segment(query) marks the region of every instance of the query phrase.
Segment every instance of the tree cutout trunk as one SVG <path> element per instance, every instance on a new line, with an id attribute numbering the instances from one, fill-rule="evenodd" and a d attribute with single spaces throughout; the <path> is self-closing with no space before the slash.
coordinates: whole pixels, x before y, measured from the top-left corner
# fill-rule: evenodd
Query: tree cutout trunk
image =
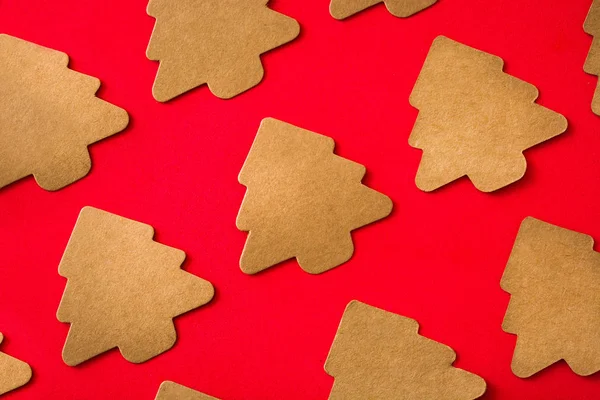
<path id="1" fill-rule="evenodd" d="M 388 197 L 369 188 L 361 183 L 366 170 L 363 166 L 333 154 L 334 144 L 333 139 L 272 119 L 264 119 L 239 176 L 239 181 L 248 188 L 237 219 L 237 226 L 241 230 L 250 232 L 240 262 L 241 269 L 246 273 L 253 274 L 294 257 L 305 271 L 315 274 L 329 270 L 347 261 L 352 256 L 354 248 L 350 232 L 358 228 L 385 217 L 391 212 L 392 202 Z"/>
<path id="2" fill-rule="evenodd" d="M 67 278 L 68 282 L 57 314 L 59 321 L 72 324 L 63 351 L 63 359 L 67 365 L 74 366 L 113 348 L 118 347 L 124 358 L 133 363 L 141 363 L 171 348 L 176 341 L 176 333 L 172 318 L 208 303 L 212 299 L 214 292 L 212 284 L 180 269 L 185 257 L 185 252 L 152 241 L 154 232 L 151 226 L 134 221 L 87 206 L 82 210 L 59 266 L 60 275 Z"/>
<path id="3" fill-rule="evenodd" d="M 219 400 L 219 399 L 196 391 L 186 387 L 170 381 L 166 381 L 161 384 L 158 392 L 156 396 L 155 400 Z"/>
<path id="4" fill-rule="evenodd" d="M 431 191 L 466 175 L 480 191 L 489 192 L 502 188 L 520 179 L 526 171 L 526 161 L 522 151 L 564 132 L 567 127 L 567 121 L 563 116 L 535 103 L 539 93 L 534 86 L 504 73 L 502 59 L 440 36 L 434 41 L 410 98 L 410 103 L 420 111 L 409 141 L 410 146 L 423 150 L 423 155 L 416 177 L 416 184 L 422 191 Z"/>
<path id="5" fill-rule="evenodd" d="M 26 363 L 1 352 L 0 353 L 0 395 L 16 389 L 23 386 L 29 382 L 32 376 L 32 372 L 30 366 Z M 3 335 L 0 332 L 0 345 L 3 340 Z"/>
<path id="6" fill-rule="evenodd" d="M 3 54 L 0 71 L 0 106 L 3 110 L 0 117 L 0 188 L 32 174 L 40 186 L 47 190 L 58 190 L 84 177 L 92 167 L 87 146 L 124 129 L 128 123 L 128 116 L 125 111 L 96 97 L 100 84 L 99 80 L 68 69 L 68 56 L 63 53 L 36 45 L 17 38 L 2 34 L 0 38 L 0 50 Z"/>
<path id="7" fill-rule="evenodd" d="M 295 39 L 299 33 L 299 26 L 296 21 L 272 10 L 267 7 L 268 0 L 180 0 L 176 2 L 165 0 L 150 0 L 147 13 L 157 19 L 147 52 L 147 57 L 160 63 L 153 89 L 155 99 L 162 102 L 170 100 L 196 87 L 207 84 L 214 95 L 224 99 L 233 97 L 255 86 L 263 79 L 264 71 L 259 55 Z"/>
<path id="8" fill-rule="evenodd" d="M 528 217 L 522 223 L 501 282 L 502 288 L 512 296 L 503 322 L 503 330 L 518 336 L 512 362 L 512 371 L 519 377 L 526 378 L 561 360 L 565 360 L 576 374 L 586 376 L 600 371 L 600 253 L 593 251 L 593 240 L 590 236 L 562 228 Z"/>
<path id="9" fill-rule="evenodd" d="M 437 0 L 331 0 L 330 7 L 330 12 L 333 17 L 339 20 L 344 19 L 377 4 L 384 3 L 391 14 L 397 17 L 405 18 L 415 14 L 429 7 L 437 2 Z"/>
<path id="10" fill-rule="evenodd" d="M 600 3 L 598 0 L 594 0 L 584 24 L 584 28 L 585 32 L 593 36 L 593 41 L 584 65 L 585 72 L 593 75 L 600 76 Z M 592 102 L 592 110 L 596 115 L 600 115 L 600 81 L 597 85 Z"/>
<path id="11" fill-rule="evenodd" d="M 483 395 L 486 389 L 486 382 L 478 376 L 452 366 L 456 358 L 455 352 L 449 347 L 418 335 L 419 325 L 415 320 L 382 310 L 357 301 L 352 301 L 346 308 L 325 365 L 325 371 L 335 379 L 332 391 L 329 398 L 333 400 L 361 400 L 365 399 L 382 400 L 392 399 L 449 400 L 473 400 Z"/>

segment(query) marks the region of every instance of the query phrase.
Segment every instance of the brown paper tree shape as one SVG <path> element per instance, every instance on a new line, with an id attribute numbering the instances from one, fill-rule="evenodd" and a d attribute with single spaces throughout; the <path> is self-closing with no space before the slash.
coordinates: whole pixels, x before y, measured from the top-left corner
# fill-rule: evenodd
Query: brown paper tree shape
<path id="1" fill-rule="evenodd" d="M 486 389 L 486 382 L 478 376 L 452 366 L 456 358 L 455 352 L 450 347 L 418 335 L 419 325 L 415 320 L 382 310 L 357 301 L 352 301 L 346 309 L 325 365 L 326 372 L 335 378 L 329 400 L 360 400 L 367 399 L 378 400 L 399 399 L 440 400 L 473 400 L 483 395 Z"/>
<path id="2" fill-rule="evenodd" d="M 3 55 L 0 62 L 0 107 L 2 111 L 0 118 L 0 188 L 32 174 L 39 185 L 46 190 L 58 190 L 84 177 L 92 167 L 87 146 L 124 129 L 128 123 L 128 116 L 125 111 L 94 96 L 101 83 L 98 79 L 68 69 L 68 56 L 63 53 L 36 45 L 17 38 L 2 34 L 0 38 L 0 51 Z"/>
<path id="3" fill-rule="evenodd" d="M 57 314 L 58 320 L 71 324 L 63 351 L 63 359 L 67 365 L 74 366 L 117 346 L 124 358 L 133 363 L 141 363 L 171 348 L 176 340 L 176 333 L 172 318 L 208 303 L 213 297 L 214 291 L 210 283 L 180 269 L 185 257 L 185 252 L 152 241 L 154 232 L 151 226 L 134 221 L 87 206 L 81 212 L 60 264 L 59 273 L 68 280 Z"/>
<path id="4" fill-rule="evenodd" d="M 524 220 L 521 226 L 501 282 L 502 288 L 512 295 L 503 323 L 503 329 L 518 336 L 512 362 L 512 371 L 519 377 L 526 378 L 561 360 L 565 361 L 576 374 L 586 376 L 600 371 L 600 253 L 593 251 L 593 240 L 590 236 L 555 226 L 530 217 Z"/>
<path id="5" fill-rule="evenodd" d="M 600 75 L 600 2 L 594 0 L 584 24 L 584 28 L 585 32 L 593 36 L 593 41 L 583 68 L 587 73 L 598 76 Z M 592 110 L 595 114 L 600 115 L 600 82 L 596 88 L 592 102 Z"/>
<path id="6" fill-rule="evenodd" d="M 344 263 L 352 256 L 354 248 L 350 231 L 385 217 L 391 212 L 392 202 L 388 197 L 360 183 L 366 171 L 363 166 L 333 154 L 334 142 L 331 138 L 308 131 L 274 119 L 264 119 L 239 176 L 239 182 L 248 188 L 237 219 L 238 228 L 249 233 L 240 261 L 241 268 L 245 273 L 253 274 L 284 261 L 295 257 L 303 270 L 313 274 L 321 273 Z"/>
<path id="7" fill-rule="evenodd" d="M 295 20 L 267 8 L 268 0 L 180 0 L 175 3 L 168 0 L 150 0 L 147 13 L 157 19 L 147 52 L 147 57 L 160 63 L 153 89 L 153 94 L 156 100 L 164 102 L 206 83 L 213 94 L 220 98 L 226 99 L 231 98 L 259 84 L 263 77 L 264 73 L 260 55 L 295 39 L 299 33 L 299 25 Z"/>
<path id="8" fill-rule="evenodd" d="M 4 353 L 0 352 L 0 395 L 16 389 L 23 386 L 29 382 L 32 376 L 32 371 L 29 365 Z M 0 345 L 3 340 L 3 336 L 0 332 Z"/>
<path id="9" fill-rule="evenodd" d="M 443 37 L 438 37 L 433 43 L 410 98 L 410 103 L 420 111 L 409 141 L 410 145 L 424 151 L 416 177 L 416 184 L 422 191 L 431 191 L 467 175 L 479 191 L 490 192 L 499 189 L 520 179 L 526 171 L 526 161 L 522 151 L 564 132 L 567 127 L 567 121 L 563 116 L 535 103 L 539 93 L 534 86 L 504 73 L 502 59 Z"/>
<path id="10" fill-rule="evenodd" d="M 161 384 L 155 400 L 218 400 L 217 398 L 201 393 L 186 387 L 170 381 L 166 381 Z"/>
<path id="11" fill-rule="evenodd" d="M 330 7 L 330 12 L 333 17 L 340 20 L 346 18 L 377 4 L 384 3 L 390 13 L 395 16 L 404 18 L 412 15 L 429 7 L 437 2 L 437 0 L 331 0 Z"/>

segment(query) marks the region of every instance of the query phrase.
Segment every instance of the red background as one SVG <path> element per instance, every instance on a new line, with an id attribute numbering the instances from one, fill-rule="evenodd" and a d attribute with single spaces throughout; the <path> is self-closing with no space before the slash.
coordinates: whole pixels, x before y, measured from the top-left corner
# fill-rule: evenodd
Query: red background
<path id="1" fill-rule="evenodd" d="M 145 13 L 146 0 L 26 0 L 0 1 L 0 31 L 70 54 L 72 69 L 101 79 L 100 97 L 128 110 L 132 120 L 127 130 L 90 147 L 94 168 L 86 178 L 58 192 L 45 192 L 30 177 L 0 190 L 0 330 L 6 337 L 1 350 L 30 363 L 35 373 L 30 384 L 5 399 L 153 399 L 161 381 L 169 379 L 224 399 L 327 399 L 333 380 L 322 369 L 345 305 L 353 298 L 419 320 L 422 334 L 450 346 L 459 354 L 455 365 L 481 375 L 489 385 L 484 399 L 600 399 L 600 374 L 579 378 L 563 361 L 526 380 L 515 377 L 509 367 L 516 338 L 500 329 L 509 298 L 498 285 L 521 220 L 529 215 L 600 238 L 600 162 L 600 120 L 589 108 L 597 79 L 581 70 L 592 39 L 581 29 L 591 0 L 444 0 L 410 19 L 395 18 L 379 5 L 340 23 L 328 14 L 328 0 L 273 0 L 270 7 L 300 21 L 302 32 L 298 39 L 263 56 L 266 74 L 262 84 L 231 100 L 219 100 L 204 86 L 163 105 L 150 96 L 158 63 L 147 60 L 144 53 L 155 21 Z M 178 342 L 173 349 L 140 366 L 126 362 L 115 349 L 72 369 L 61 361 L 61 350 L 69 327 L 54 317 L 66 282 L 56 270 L 80 209 L 88 204 L 156 227 L 156 240 L 187 252 L 186 270 L 211 281 L 218 291 L 212 303 L 176 319 Z M 354 232 L 355 255 L 348 263 L 319 276 L 308 275 L 293 260 L 254 276 L 244 275 L 237 266 L 246 235 L 235 228 L 235 218 L 245 190 L 236 179 L 262 118 L 270 116 L 335 138 L 338 154 L 367 166 L 366 184 L 392 197 L 396 209 L 389 218 Z M 413 179 L 422 153 L 406 144 L 417 114 L 407 101 L 433 38 L 442 34 L 505 59 L 505 71 L 540 88 L 540 104 L 566 115 L 570 125 L 565 134 L 527 151 L 528 169 L 524 179 L 492 194 L 480 193 L 466 178 L 428 194 L 417 189 Z"/>

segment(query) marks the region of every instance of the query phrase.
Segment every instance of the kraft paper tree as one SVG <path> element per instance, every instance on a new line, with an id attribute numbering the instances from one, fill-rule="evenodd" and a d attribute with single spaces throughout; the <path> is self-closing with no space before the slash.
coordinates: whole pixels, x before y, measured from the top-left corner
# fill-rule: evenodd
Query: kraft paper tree
<path id="1" fill-rule="evenodd" d="M 526 161 L 522 151 L 564 132 L 567 127 L 567 121 L 563 116 L 535 103 L 539 93 L 534 86 L 504 73 L 502 59 L 443 37 L 438 37 L 433 43 L 410 98 L 410 103 L 420 111 L 409 141 L 410 145 L 424 151 L 416 177 L 416 184 L 422 191 L 431 191 L 466 175 L 480 191 L 489 192 L 502 188 L 520 179 L 526 171 Z"/>
<path id="2" fill-rule="evenodd" d="M 239 182 L 248 188 L 237 219 L 238 228 L 249 233 L 240 261 L 241 268 L 245 273 L 254 274 L 281 262 L 295 257 L 303 270 L 315 274 L 329 270 L 347 261 L 352 256 L 354 248 L 350 231 L 385 217 L 391 212 L 392 202 L 388 197 L 360 183 L 366 171 L 363 166 L 333 154 L 334 143 L 332 139 L 274 119 L 264 119 L 239 176 Z"/>
<path id="3" fill-rule="evenodd" d="M 29 382 L 32 376 L 32 372 L 30 366 L 26 363 L 10 356 L 4 353 L 0 352 L 0 395 L 16 389 L 23 386 Z M 2 342 L 4 337 L 0 332 L 0 345 Z"/>
<path id="4" fill-rule="evenodd" d="M 481 397 L 486 389 L 486 383 L 481 377 L 452 366 L 457 356 L 450 347 L 418 335 L 419 325 L 415 320 L 382 310 L 357 301 L 351 301 L 345 311 L 325 365 L 325 371 L 335 379 L 329 400 L 359 400 L 368 399 L 377 400 L 400 399 L 439 400 L 472 400 Z"/>
<path id="5" fill-rule="evenodd" d="M 584 31 L 593 36 L 593 41 L 583 68 L 587 73 L 598 76 L 600 75 L 600 3 L 598 0 L 594 0 L 584 24 Z M 592 110 L 595 114 L 600 115 L 600 84 L 598 82 L 592 102 Z"/>
<path id="6" fill-rule="evenodd" d="M 220 98 L 226 99 L 236 96 L 260 83 L 265 72 L 259 55 L 295 39 L 299 33 L 299 25 L 295 20 L 267 8 L 268 0 L 180 0 L 176 2 L 168 0 L 150 0 L 147 13 L 157 19 L 147 52 L 147 57 L 160 63 L 153 89 L 153 94 L 156 100 L 164 102 L 206 83 L 213 94 Z"/>
<path id="7" fill-rule="evenodd" d="M 170 381 L 166 381 L 161 384 L 155 400 L 219 400 L 219 399 L 196 391 L 186 387 Z"/>
<path id="8" fill-rule="evenodd" d="M 92 166 L 87 146 L 124 129 L 128 123 L 128 114 L 123 110 L 94 96 L 101 83 L 98 79 L 68 69 L 69 58 L 66 54 L 3 34 L 0 37 L 0 107 L 2 111 L 0 119 L 0 188 L 32 174 L 39 185 L 46 190 L 58 190 L 86 176 Z"/>
<path id="9" fill-rule="evenodd" d="M 74 366 L 117 346 L 124 358 L 133 363 L 141 363 L 171 348 L 176 340 L 176 333 L 172 318 L 208 303 L 213 298 L 214 290 L 209 282 L 180 269 L 186 255 L 183 251 L 166 246 L 153 241 L 154 230 L 151 226 L 124 218 L 95 208 L 86 207 L 81 212 L 60 264 L 59 273 L 68 280 L 57 314 L 59 320 L 71 324 L 63 351 L 63 359 L 67 365 Z"/>
<path id="10" fill-rule="evenodd" d="M 502 288 L 512 296 L 503 323 L 503 330 L 518 336 L 512 362 L 512 371 L 519 377 L 526 378 L 561 360 L 565 361 L 576 374 L 586 376 L 600 371 L 600 253 L 593 251 L 594 241 L 590 236 L 569 230 L 530 217 L 523 220 L 501 282 Z"/>
<path id="11" fill-rule="evenodd" d="M 437 0 L 331 0 L 330 7 L 330 12 L 333 17 L 340 20 L 348 17 L 375 5 L 377 4 L 384 3 L 390 13 L 397 17 L 408 17 L 431 6 L 437 2 Z"/>

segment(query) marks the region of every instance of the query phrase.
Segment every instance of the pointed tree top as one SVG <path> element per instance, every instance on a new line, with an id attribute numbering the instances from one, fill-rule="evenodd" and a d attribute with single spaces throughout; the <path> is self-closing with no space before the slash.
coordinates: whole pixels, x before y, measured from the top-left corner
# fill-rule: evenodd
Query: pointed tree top
<path id="1" fill-rule="evenodd" d="M 208 395 L 207 395 L 171 381 L 166 381 L 161 384 L 158 392 L 156 396 L 155 400 L 220 400 L 216 398 Z"/>

